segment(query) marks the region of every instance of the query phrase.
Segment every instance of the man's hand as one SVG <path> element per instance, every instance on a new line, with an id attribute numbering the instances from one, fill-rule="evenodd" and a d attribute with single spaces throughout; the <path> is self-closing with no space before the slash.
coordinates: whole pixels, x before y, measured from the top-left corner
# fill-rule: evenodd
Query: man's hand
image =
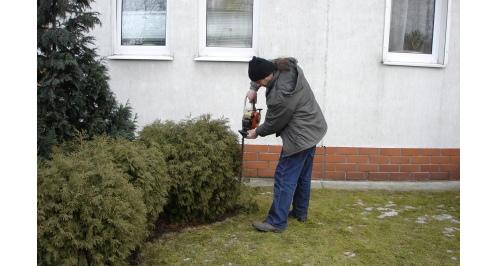
<path id="1" fill-rule="evenodd" d="M 257 101 L 257 91 L 253 90 L 249 90 L 246 97 L 247 97 L 250 103 L 256 103 Z"/>
<path id="2" fill-rule="evenodd" d="M 247 133 L 248 133 L 246 137 L 248 139 L 256 139 L 258 136 L 256 132 L 256 129 L 250 129 L 252 130 L 248 130 Z"/>

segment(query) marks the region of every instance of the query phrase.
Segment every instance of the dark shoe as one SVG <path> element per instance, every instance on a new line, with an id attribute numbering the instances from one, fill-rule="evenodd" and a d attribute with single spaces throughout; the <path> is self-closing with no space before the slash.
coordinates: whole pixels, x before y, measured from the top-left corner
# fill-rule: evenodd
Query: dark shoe
<path id="1" fill-rule="evenodd" d="M 273 232 L 280 233 L 285 230 L 284 229 L 280 229 L 276 227 L 275 227 L 270 224 L 266 222 L 254 222 L 252 225 L 253 227 L 259 231 L 266 232 Z"/>
<path id="2" fill-rule="evenodd" d="M 300 222 L 306 222 L 307 218 L 306 216 L 304 217 L 299 217 L 295 215 L 294 214 L 291 210 L 288 215 L 288 217 L 294 218 L 298 220 Z"/>

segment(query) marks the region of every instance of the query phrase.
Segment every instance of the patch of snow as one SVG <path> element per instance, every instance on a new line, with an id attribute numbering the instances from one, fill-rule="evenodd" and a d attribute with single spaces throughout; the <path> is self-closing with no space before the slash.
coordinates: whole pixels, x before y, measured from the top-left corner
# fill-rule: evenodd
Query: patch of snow
<path id="1" fill-rule="evenodd" d="M 355 257 L 357 255 L 353 252 L 344 252 L 344 255 L 348 257 L 349 258 Z"/>
<path id="2" fill-rule="evenodd" d="M 426 222 L 427 218 L 424 216 L 420 216 L 422 217 L 418 217 L 416 221 L 416 223 L 422 224 L 426 224 Z"/>
<path id="3" fill-rule="evenodd" d="M 183 259 L 183 261 L 188 261 L 192 259 L 190 258 L 187 258 Z"/>
<path id="4" fill-rule="evenodd" d="M 447 227 L 443 229 L 445 230 L 442 232 L 447 233 L 453 233 L 455 230 L 452 228 Z"/>
<path id="5" fill-rule="evenodd" d="M 382 211 L 389 211 L 393 209 L 388 208 L 378 207 L 377 210 Z"/>
<path id="6" fill-rule="evenodd" d="M 446 207 L 442 204 L 435 206 L 438 208 L 442 208 Z"/>
<path id="7" fill-rule="evenodd" d="M 362 200 L 360 199 L 358 199 L 354 205 L 364 206 L 364 204 Z"/>
<path id="8" fill-rule="evenodd" d="M 456 236 L 454 234 L 455 231 L 459 231 L 459 228 L 451 227 L 445 227 L 443 231 L 443 234 L 448 237 L 452 237 Z"/>
<path id="9" fill-rule="evenodd" d="M 373 209 L 373 207 L 368 207 L 364 209 L 367 211 L 372 211 Z"/>
<path id="10" fill-rule="evenodd" d="M 454 219 L 453 218 L 451 215 L 447 214 L 441 214 L 439 215 L 434 215 L 433 218 L 439 221 L 442 221 Z"/>
<path id="11" fill-rule="evenodd" d="M 450 258 L 453 260 L 457 260 L 457 258 L 453 256 L 453 257 Z"/>
<path id="12" fill-rule="evenodd" d="M 408 210 L 414 210 L 417 208 L 412 206 L 407 205 L 403 207 L 405 208 L 403 209 Z"/>
<path id="13" fill-rule="evenodd" d="M 396 206 L 396 203 L 395 205 L 393 201 L 388 201 L 388 204 L 385 205 L 385 207 L 391 207 Z"/>
<path id="14" fill-rule="evenodd" d="M 447 250 L 447 253 L 453 253 L 453 251 L 451 250 Z"/>
<path id="15" fill-rule="evenodd" d="M 382 218 L 396 216 L 398 215 L 398 212 L 394 210 L 392 210 L 390 211 L 382 213 L 380 216 L 377 217 L 380 219 L 384 219 Z"/>

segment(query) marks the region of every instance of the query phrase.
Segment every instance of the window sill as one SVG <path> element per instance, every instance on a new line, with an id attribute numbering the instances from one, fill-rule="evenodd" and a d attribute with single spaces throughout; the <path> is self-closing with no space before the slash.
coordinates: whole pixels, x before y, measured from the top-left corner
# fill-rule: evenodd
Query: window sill
<path id="1" fill-rule="evenodd" d="M 231 56 L 202 56 L 194 58 L 195 61 L 208 61 L 227 62 L 249 62 L 251 59 L 251 57 Z"/>
<path id="2" fill-rule="evenodd" d="M 172 61 L 173 59 L 173 57 L 171 56 L 157 55 L 114 55 L 106 57 L 111 60 L 148 60 L 167 61 Z"/>
<path id="3" fill-rule="evenodd" d="M 425 63 L 407 62 L 388 61 L 383 61 L 382 63 L 385 65 L 392 65 L 403 66 L 420 67 L 439 68 L 444 68 L 447 66 L 444 64 L 439 64 Z"/>

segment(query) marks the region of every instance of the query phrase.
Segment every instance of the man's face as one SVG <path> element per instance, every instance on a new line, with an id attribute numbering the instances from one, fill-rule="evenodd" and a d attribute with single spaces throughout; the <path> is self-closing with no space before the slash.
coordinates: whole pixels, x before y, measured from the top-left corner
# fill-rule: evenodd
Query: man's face
<path id="1" fill-rule="evenodd" d="M 254 82 L 258 85 L 266 87 L 272 79 L 273 77 L 273 73 L 272 73 L 263 79 L 262 79 Z"/>

